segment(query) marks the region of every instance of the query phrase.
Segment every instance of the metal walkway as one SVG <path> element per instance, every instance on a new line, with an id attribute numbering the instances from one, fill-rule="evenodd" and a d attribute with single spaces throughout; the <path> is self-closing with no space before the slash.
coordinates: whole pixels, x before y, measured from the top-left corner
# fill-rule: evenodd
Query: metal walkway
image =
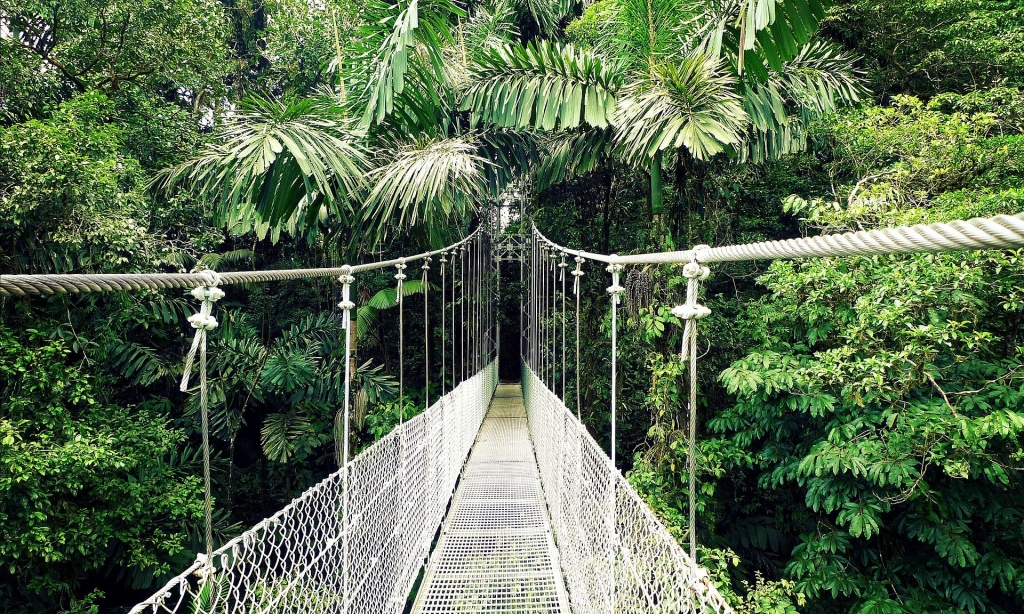
<path id="1" fill-rule="evenodd" d="M 569 613 L 568 601 L 528 428 L 521 385 L 499 385 L 480 430 L 444 523 L 439 541 L 432 553 L 413 610 L 414 614 L 490 612 L 541 613 Z"/>

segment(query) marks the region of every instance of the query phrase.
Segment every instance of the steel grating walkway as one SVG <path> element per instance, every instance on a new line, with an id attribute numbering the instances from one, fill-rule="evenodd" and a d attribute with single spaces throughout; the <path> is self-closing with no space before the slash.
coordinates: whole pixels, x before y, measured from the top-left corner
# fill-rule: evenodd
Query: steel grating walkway
<path id="1" fill-rule="evenodd" d="M 413 610 L 414 614 L 495 612 L 522 613 L 570 613 L 568 602 L 530 436 L 520 385 L 499 385 L 471 452 L 436 546 L 431 555 Z"/>

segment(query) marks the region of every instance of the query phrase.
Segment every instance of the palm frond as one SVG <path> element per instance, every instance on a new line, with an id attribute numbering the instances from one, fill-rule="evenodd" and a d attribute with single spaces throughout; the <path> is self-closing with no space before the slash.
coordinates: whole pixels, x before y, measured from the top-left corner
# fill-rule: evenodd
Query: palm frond
<path id="1" fill-rule="evenodd" d="M 266 389 L 278 389 L 286 394 L 290 394 L 298 389 L 309 385 L 313 380 L 316 373 L 318 359 L 315 355 L 320 347 L 312 346 L 305 351 L 295 350 L 288 350 L 275 352 L 267 359 L 260 374 L 261 385 Z"/>
<path id="2" fill-rule="evenodd" d="M 356 317 L 357 325 L 357 338 L 361 340 L 368 338 L 370 334 L 376 330 L 376 325 L 378 317 L 378 310 L 368 305 L 363 305 L 358 308 Z"/>
<path id="3" fill-rule="evenodd" d="M 577 3 L 573 0 L 517 0 L 517 3 L 522 11 L 529 14 L 537 25 L 542 33 L 547 36 L 554 36 L 557 32 L 559 21 L 571 12 Z"/>
<path id="4" fill-rule="evenodd" d="M 311 432 L 312 426 L 309 418 L 295 411 L 285 413 L 275 413 L 267 416 L 261 429 L 261 444 L 269 460 L 286 463 L 295 451 L 295 441 Z"/>
<path id="5" fill-rule="evenodd" d="M 372 172 L 373 188 L 366 202 L 364 219 L 372 221 L 378 229 L 378 237 L 386 234 L 389 228 L 414 226 L 422 223 L 428 227 L 441 226 L 451 221 L 464 219 L 485 195 L 485 178 L 482 168 L 489 163 L 477 153 L 477 148 L 469 135 L 444 139 L 434 139 L 397 146 L 397 151 L 388 150 L 390 161 Z"/>
<path id="6" fill-rule="evenodd" d="M 180 376 L 181 370 L 180 365 L 175 361 L 168 360 L 165 354 L 161 350 L 132 341 L 125 341 L 111 350 L 110 357 L 114 368 L 118 371 L 127 379 L 136 385 L 147 386 L 167 377 Z"/>
<path id="7" fill-rule="evenodd" d="M 406 76 L 412 62 L 417 61 L 414 53 L 417 47 L 426 54 L 426 63 L 434 72 L 436 79 L 427 81 L 429 96 L 437 98 L 434 81 L 439 83 L 443 77 L 443 49 L 452 42 L 451 23 L 453 19 L 464 17 L 466 12 L 450 0 L 431 0 L 427 2 L 411 0 L 404 8 L 397 4 L 381 12 L 381 2 L 369 3 L 368 9 L 376 9 L 383 17 L 362 30 L 367 44 L 376 44 L 376 51 L 368 62 L 365 58 L 363 64 L 371 68 L 366 97 L 367 102 L 360 125 L 365 128 L 375 123 L 380 124 L 395 108 L 395 97 L 406 90 Z"/>
<path id="8" fill-rule="evenodd" d="M 330 351 L 339 344 L 343 347 L 343 342 L 340 342 L 340 332 L 343 332 L 341 315 L 333 313 L 321 312 L 321 313 L 306 315 L 283 332 L 275 343 L 275 351 L 280 348 L 304 348 L 317 344 L 326 351 Z"/>
<path id="9" fill-rule="evenodd" d="M 255 390 L 259 375 L 267 360 L 269 353 L 266 347 L 254 336 L 222 337 L 215 345 L 210 360 L 210 370 L 218 373 L 218 376 L 226 380 L 236 380 L 244 382 Z"/>
<path id="10" fill-rule="evenodd" d="M 615 152 L 629 163 L 638 164 L 651 159 L 656 152 L 684 147 L 697 159 L 704 160 L 739 144 L 748 119 L 735 88 L 736 79 L 723 70 L 722 62 L 699 56 L 685 58 L 679 65 L 664 65 L 655 68 L 649 87 L 635 89 L 623 98 L 621 107 L 615 118 L 616 129 Z"/>
<path id="11" fill-rule="evenodd" d="M 361 390 L 366 390 L 370 403 L 374 404 L 392 399 L 398 394 L 398 381 L 393 377 L 383 372 L 383 365 L 372 366 L 372 360 L 368 360 L 357 367 L 356 378 Z"/>
<path id="12" fill-rule="evenodd" d="M 220 269 L 226 266 L 241 263 L 252 259 L 254 254 L 252 250 L 246 249 L 239 249 L 221 253 L 208 253 L 201 256 L 196 263 L 197 268 Z"/>
<path id="13" fill-rule="evenodd" d="M 608 54 L 616 58 L 620 69 L 627 73 L 638 74 L 648 74 L 651 66 L 679 59 L 692 51 L 693 32 L 697 30 L 699 21 L 704 15 L 704 3 L 700 0 L 620 0 L 615 4 L 614 13 L 615 17 L 613 26 L 603 28 L 600 41 L 608 47 Z"/>
<path id="14" fill-rule="evenodd" d="M 614 131 L 611 127 L 603 129 L 596 129 L 556 134 L 545 143 L 546 154 L 534 171 L 535 189 L 541 190 L 570 178 L 580 176 L 595 170 L 602 159 L 610 154 Z"/>
<path id="15" fill-rule="evenodd" d="M 397 288 L 393 287 L 380 290 L 372 297 L 367 302 L 367 306 L 377 310 L 389 309 L 397 306 Z M 417 294 L 422 293 L 425 287 L 422 280 L 414 279 L 403 281 L 403 290 L 402 294 L 403 298 Z M 438 286 L 428 283 L 426 287 L 434 289 Z"/>
<path id="16" fill-rule="evenodd" d="M 842 107 L 857 104 L 865 92 L 862 75 L 855 65 L 855 57 L 830 44 L 817 41 L 804 46 L 794 60 L 784 63 L 782 71 L 770 71 L 768 81 L 763 83 L 753 79 L 745 79 L 742 86 L 744 107 L 751 119 L 751 127 L 740 157 L 745 160 L 760 161 L 802 151 L 807 147 L 807 132 L 811 122 Z"/>
<path id="17" fill-rule="evenodd" d="M 513 3 L 509 0 L 499 0 L 489 5 L 481 4 L 472 8 L 469 18 L 459 22 L 454 42 L 444 50 L 445 61 L 444 66 L 445 82 L 452 91 L 462 91 L 471 81 L 471 60 L 487 50 L 507 44 L 511 40 L 518 38 L 519 34 L 516 25 L 516 16 Z"/>
<path id="18" fill-rule="evenodd" d="M 557 128 L 575 128 L 584 123 L 594 127 L 608 126 L 616 108 L 616 94 L 621 82 L 620 74 L 592 52 L 575 49 L 571 44 L 564 45 L 542 41 L 535 44 L 496 47 L 480 54 L 472 68 L 472 83 L 466 92 L 463 108 L 472 111 L 474 117 L 503 127 L 540 129 L 548 131 Z"/>
<path id="19" fill-rule="evenodd" d="M 797 56 L 801 47 L 809 42 L 833 0 L 718 0 L 713 2 L 703 20 L 703 26 L 698 34 L 699 50 L 714 58 L 728 56 L 735 64 L 740 75 L 747 70 L 763 82 L 768 77 L 766 67 L 780 71 L 783 63 Z"/>
<path id="20" fill-rule="evenodd" d="M 478 154 L 492 163 L 483 166 L 488 191 L 492 195 L 497 195 L 537 165 L 541 159 L 541 145 L 535 133 L 501 128 L 482 131 L 479 135 L 478 144 Z"/>
<path id="21" fill-rule="evenodd" d="M 215 222 L 236 233 L 255 231 L 262 239 L 271 231 L 275 239 L 290 226 L 313 234 L 325 215 L 348 217 L 352 210 L 349 201 L 360 190 L 368 163 L 364 150 L 348 128 L 342 111 L 330 101 L 311 99 L 286 101 L 252 98 L 243 102 L 236 114 L 221 130 L 217 140 L 194 158 L 160 173 L 153 182 L 167 192 L 187 186 L 202 198 L 216 202 Z"/>
<path id="22" fill-rule="evenodd" d="M 834 112 L 840 107 L 858 104 L 866 91 L 863 80 L 863 74 L 856 66 L 856 56 L 845 51 L 837 45 L 822 41 L 815 41 L 803 46 L 793 60 L 786 62 L 782 70 L 770 74 L 769 81 L 795 103 L 798 108 L 811 119 Z"/>

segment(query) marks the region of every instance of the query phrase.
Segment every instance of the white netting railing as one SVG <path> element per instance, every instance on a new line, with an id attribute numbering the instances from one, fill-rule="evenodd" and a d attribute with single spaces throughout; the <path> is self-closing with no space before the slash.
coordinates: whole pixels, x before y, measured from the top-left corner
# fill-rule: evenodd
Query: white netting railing
<path id="1" fill-rule="evenodd" d="M 131 610 L 132 614 L 221 614 L 320 613 L 401 614 L 417 575 L 423 566 L 468 453 L 476 437 L 497 382 L 497 362 L 489 365 L 349 462 L 349 522 L 344 522 L 344 479 L 340 470 L 305 492 L 285 508 L 213 552 L 212 568 L 198 562 L 166 584 L 160 591 Z M 211 569 L 205 581 L 197 575 Z"/>
<path id="2" fill-rule="evenodd" d="M 658 520 L 596 442 L 559 398 L 524 363 L 523 370 L 523 388 L 529 426 L 573 612 L 658 614 L 705 613 L 731 614 L 732 610 L 709 580 L 706 571 L 695 564 Z"/>

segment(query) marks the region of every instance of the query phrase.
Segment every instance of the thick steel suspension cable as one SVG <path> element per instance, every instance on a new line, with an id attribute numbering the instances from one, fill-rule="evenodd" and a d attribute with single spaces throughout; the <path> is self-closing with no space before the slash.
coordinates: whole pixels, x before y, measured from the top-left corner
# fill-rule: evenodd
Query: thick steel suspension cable
<path id="1" fill-rule="evenodd" d="M 141 273 L 119 274 L 8 274 L 0 274 L 0 296 L 24 296 L 38 294 L 53 294 L 98 292 L 196 288 L 204 286 L 207 280 L 202 273 Z M 405 257 L 359 265 L 314 269 L 293 269 L 258 271 L 240 271 L 219 273 L 218 286 L 333 277 L 392 267 L 400 263 L 411 263 L 464 245 L 484 230 L 482 226 L 465 238 L 445 248 Z"/>
<path id="2" fill-rule="evenodd" d="M 880 255 L 992 249 L 1010 249 L 1024 247 L 1024 212 L 1016 215 L 998 215 L 994 217 L 897 227 L 793 239 L 717 247 L 702 246 L 683 251 L 626 255 L 605 255 L 566 248 L 550 241 L 534 228 L 537 235 L 545 244 L 593 261 L 622 264 L 658 264 L 675 263 L 684 264 L 695 260 L 704 264 L 747 260 Z"/>
<path id="3" fill-rule="evenodd" d="M 441 287 L 441 315 L 440 319 L 441 323 L 440 354 L 440 358 L 442 397 L 446 394 L 446 386 L 445 381 L 446 373 L 446 358 L 445 354 L 446 332 L 446 322 L 447 318 L 446 309 L 445 268 L 447 254 L 443 252 L 440 259 Z"/>
<path id="4" fill-rule="evenodd" d="M 455 279 L 455 251 L 452 254 L 452 388 L 455 389 L 456 385 L 456 377 L 457 379 L 455 364 L 456 347 L 455 312 L 455 294 L 457 286 Z"/>
<path id="5" fill-rule="evenodd" d="M 355 279 L 351 274 L 351 267 L 342 267 L 346 269 L 338 279 L 343 285 L 342 292 L 342 300 L 338 306 L 343 311 L 343 325 L 345 332 L 345 370 L 343 412 L 342 445 L 342 533 L 343 549 L 342 560 L 344 613 L 350 611 L 349 605 L 350 595 L 349 584 L 350 578 L 349 551 L 350 517 L 349 510 L 350 488 L 349 453 L 349 433 L 351 393 L 351 311 L 355 306 L 350 297 L 350 288 Z"/>
<path id="6" fill-rule="evenodd" d="M 551 354 L 551 390 L 557 390 L 557 282 L 557 270 L 555 252 L 552 251 L 550 261 L 550 271 L 551 275 L 550 284 L 551 295 L 550 314 L 550 342 Z"/>
<path id="7" fill-rule="evenodd" d="M 552 356 L 552 339 L 550 325 L 550 321 L 552 316 L 550 308 L 551 304 L 551 285 L 550 270 L 551 256 L 550 249 L 544 251 L 544 281 L 545 291 L 543 297 L 544 302 L 543 306 L 544 314 L 543 326 L 544 336 L 545 380 L 546 385 L 549 389 L 553 387 L 551 378 Z"/>
<path id="8" fill-rule="evenodd" d="M 466 295 L 466 253 L 465 246 L 460 246 L 460 271 L 461 275 L 460 282 L 460 355 L 461 371 L 460 382 L 466 380 L 466 366 L 467 360 L 466 353 L 466 336 L 467 336 L 465 307 Z"/>
<path id="9" fill-rule="evenodd" d="M 612 264 L 606 267 L 612 278 L 612 284 L 606 290 L 611 296 L 611 433 L 610 456 L 613 467 L 616 463 L 617 395 L 617 315 L 619 300 L 623 289 L 619 284 L 619 277 L 623 266 L 618 264 Z"/>
<path id="10" fill-rule="evenodd" d="M 404 422 L 404 404 L 405 402 L 404 393 L 404 321 L 403 316 L 404 308 L 403 293 L 404 295 L 403 282 L 405 278 L 404 270 L 407 266 L 403 260 L 395 265 L 398 272 L 394 276 L 397 281 L 396 291 L 399 322 L 399 380 L 400 384 L 399 405 L 399 426 Z"/>
<path id="11" fill-rule="evenodd" d="M 475 248 L 475 253 L 477 273 L 475 277 L 475 295 L 474 306 L 475 324 L 474 328 L 475 332 L 474 345 L 474 373 L 477 370 L 482 357 L 482 281 L 484 272 L 482 258 L 482 241 L 477 240 Z"/>
<path id="12" fill-rule="evenodd" d="M 539 374 L 539 370 L 535 345 L 536 345 L 536 320 L 537 316 L 536 312 L 539 288 L 539 278 L 535 273 L 537 253 L 537 247 L 535 240 L 531 251 L 530 270 L 529 275 L 531 287 L 530 300 L 529 350 L 531 366 L 535 373 Z"/>

